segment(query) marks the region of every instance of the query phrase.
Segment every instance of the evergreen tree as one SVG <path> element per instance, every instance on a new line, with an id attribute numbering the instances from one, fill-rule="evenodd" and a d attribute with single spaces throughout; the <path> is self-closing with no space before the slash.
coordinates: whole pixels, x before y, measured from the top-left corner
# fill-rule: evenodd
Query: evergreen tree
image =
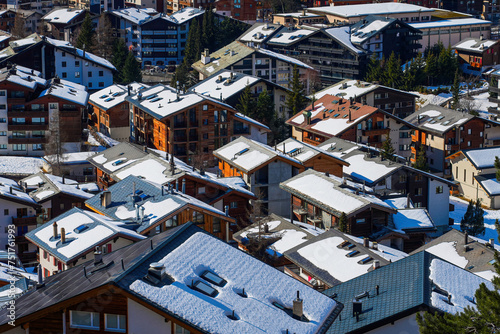
<path id="1" fill-rule="evenodd" d="M 484 224 L 484 211 L 481 206 L 481 200 L 471 201 L 468 206 L 466 212 L 463 217 L 460 224 L 462 232 L 468 232 L 468 234 L 474 236 L 483 234 L 485 229 Z"/>
<path id="2" fill-rule="evenodd" d="M 437 61 L 436 56 L 431 51 L 426 58 L 425 72 L 427 79 L 427 85 L 432 85 L 434 82 L 434 76 L 436 75 L 438 64 L 437 66 Z"/>
<path id="3" fill-rule="evenodd" d="M 455 73 L 455 75 L 453 83 L 450 90 L 452 94 L 452 109 L 457 109 L 459 105 L 460 95 L 460 84 L 458 68 Z"/>
<path id="4" fill-rule="evenodd" d="M 267 90 L 263 90 L 259 95 L 257 99 L 256 108 L 256 113 L 255 118 L 266 125 L 271 125 L 275 116 L 275 108 L 274 103 L 272 98 L 269 94 Z"/>
<path id="5" fill-rule="evenodd" d="M 428 171 L 427 159 L 425 150 L 424 145 L 421 145 L 419 150 L 416 155 L 416 161 L 413 165 L 414 168 L 424 171 Z"/>
<path id="6" fill-rule="evenodd" d="M 400 58 L 396 58 L 395 52 L 392 52 L 385 66 L 384 75 L 385 79 L 383 84 L 392 88 L 396 88 L 400 87 L 402 80 L 403 74 L 401 68 L 401 62 Z"/>
<path id="7" fill-rule="evenodd" d="M 423 54 L 419 52 L 417 56 L 411 64 L 414 72 L 415 78 L 414 89 L 416 86 L 420 86 L 424 84 L 425 84 L 425 80 L 426 76 L 425 71 L 425 66 Z"/>
<path id="8" fill-rule="evenodd" d="M 236 108 L 238 111 L 247 116 L 252 117 L 254 116 L 256 108 L 256 104 L 254 99 L 252 96 L 250 85 L 247 84 L 240 97 L 237 105 Z"/>
<path id="9" fill-rule="evenodd" d="M 83 21 L 79 31 L 75 46 L 81 49 L 85 48 L 85 50 L 93 50 L 95 43 L 95 32 L 90 15 L 88 11 Z"/>
<path id="10" fill-rule="evenodd" d="M 202 32 L 200 52 L 206 48 L 207 48 L 211 51 L 215 51 L 214 46 L 215 48 L 215 42 L 214 44 L 216 26 L 215 24 L 213 12 L 209 7 L 205 12 L 203 16 L 202 27 Z"/>
<path id="11" fill-rule="evenodd" d="M 113 28 L 108 16 L 106 13 L 102 13 L 99 19 L 98 27 L 96 31 L 96 46 L 94 52 L 107 60 L 111 60 L 113 56 L 113 47 L 116 39 L 113 35 Z"/>
<path id="12" fill-rule="evenodd" d="M 178 82 L 181 87 L 185 85 L 189 85 L 188 80 L 190 76 L 189 68 L 188 67 L 185 62 L 182 62 L 176 69 L 171 81 L 171 85 L 172 87 L 176 87 Z"/>
<path id="13" fill-rule="evenodd" d="M 199 59 L 201 55 L 201 49 L 202 51 L 201 45 L 200 32 L 199 25 L 197 19 L 193 19 L 190 24 L 189 29 L 188 38 L 186 43 L 184 59 L 183 61 L 187 66 L 189 70 L 190 66 Z"/>
<path id="14" fill-rule="evenodd" d="M 122 73 L 128 53 L 128 51 L 124 40 L 120 38 L 116 40 L 113 44 L 113 54 L 110 62 L 114 65 L 117 70 L 114 76 L 114 81 L 119 83 L 123 83 Z"/>
<path id="15" fill-rule="evenodd" d="M 390 137 L 389 133 L 387 133 L 386 138 L 382 145 L 380 154 L 383 159 L 390 160 L 394 160 L 395 149 L 394 149 L 392 145 L 392 141 Z"/>
<path id="16" fill-rule="evenodd" d="M 307 99 L 304 93 L 304 86 L 300 79 L 299 71 L 296 65 L 294 65 L 292 79 L 290 89 L 291 90 L 288 94 L 286 102 L 286 105 L 292 115 L 296 114 L 305 108 L 307 104 Z"/>
<path id="17" fill-rule="evenodd" d="M 122 74 L 123 83 L 128 84 L 135 81 L 140 82 L 142 81 L 142 75 L 140 65 L 138 61 L 136 59 L 132 52 L 129 52 L 125 61 Z"/>
<path id="18" fill-rule="evenodd" d="M 382 73 L 381 64 L 380 60 L 377 57 L 376 53 L 373 53 L 370 58 L 370 60 L 367 66 L 366 74 L 365 77 L 365 81 L 370 82 L 380 81 L 382 77 Z"/>
<path id="19" fill-rule="evenodd" d="M 345 213 L 346 212 L 342 212 L 342 213 L 339 219 L 338 229 L 342 232 L 344 233 L 348 233 L 348 228 L 347 217 Z"/>
<path id="20" fill-rule="evenodd" d="M 494 165 L 495 169 L 496 167 L 496 177 L 497 181 L 500 181 L 500 160 L 498 156 L 496 156 L 495 158 Z"/>
<path id="21" fill-rule="evenodd" d="M 422 315 L 417 312 L 417 321 L 420 333 L 425 334 L 434 334 L 455 333 L 459 334 L 480 333 L 498 333 L 500 325 L 500 253 L 495 251 L 495 261 L 493 265 L 497 275 L 492 279 L 493 289 L 489 290 L 484 283 L 481 283 L 474 296 L 475 304 L 475 309 L 468 306 L 461 312 L 455 314 L 445 313 L 441 315 L 436 312 L 433 314 L 426 312 Z M 495 223 L 498 235 L 500 236 L 500 225 L 497 219 Z"/>

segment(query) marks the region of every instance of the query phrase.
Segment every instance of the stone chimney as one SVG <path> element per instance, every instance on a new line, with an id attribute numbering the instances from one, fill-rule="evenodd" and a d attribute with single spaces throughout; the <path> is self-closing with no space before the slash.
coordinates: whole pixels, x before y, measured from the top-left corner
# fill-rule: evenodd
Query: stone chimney
<path id="1" fill-rule="evenodd" d="M 63 245 L 66 241 L 65 232 L 65 228 L 61 228 L 61 243 L 63 243 Z"/>
<path id="2" fill-rule="evenodd" d="M 109 191 L 104 191 L 101 195 L 100 197 L 101 201 L 101 206 L 105 207 L 103 208 L 108 208 L 111 204 L 111 192 Z"/>
<path id="3" fill-rule="evenodd" d="M 57 227 L 57 222 L 55 222 L 51 225 L 53 225 L 53 238 L 56 239 L 58 238 Z"/>
<path id="4" fill-rule="evenodd" d="M 96 265 L 100 263 L 102 263 L 102 254 L 99 246 L 97 246 L 95 247 L 94 256 L 94 265 Z"/>
<path id="5" fill-rule="evenodd" d="M 297 297 L 294 301 L 293 299 L 293 317 L 296 319 L 302 319 L 303 315 L 303 301 L 304 300 L 300 299 L 300 293 L 301 292 L 297 291 Z"/>
<path id="6" fill-rule="evenodd" d="M 201 55 L 201 63 L 205 65 L 210 63 L 211 61 L 210 53 L 208 48 L 205 48 Z"/>

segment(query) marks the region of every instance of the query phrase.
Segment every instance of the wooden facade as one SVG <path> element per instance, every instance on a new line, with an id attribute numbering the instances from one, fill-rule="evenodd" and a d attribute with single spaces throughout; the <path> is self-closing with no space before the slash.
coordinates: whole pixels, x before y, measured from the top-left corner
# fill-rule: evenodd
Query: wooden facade
<path id="1" fill-rule="evenodd" d="M 88 124 L 95 126 L 99 132 L 111 137 L 114 128 L 130 128 L 129 117 L 129 106 L 128 102 L 124 101 L 121 103 L 108 109 L 105 109 L 96 104 L 95 104 L 90 101 L 88 103 L 92 106 L 93 114 L 88 120 L 93 124 Z"/>

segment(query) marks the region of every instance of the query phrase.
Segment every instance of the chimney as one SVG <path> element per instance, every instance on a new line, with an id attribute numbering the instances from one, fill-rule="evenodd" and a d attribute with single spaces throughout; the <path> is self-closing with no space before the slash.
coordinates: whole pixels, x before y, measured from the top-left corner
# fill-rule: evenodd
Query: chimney
<path id="1" fill-rule="evenodd" d="M 452 295 L 450 294 L 449 293 L 447 297 L 448 301 L 448 304 L 451 304 Z"/>
<path id="2" fill-rule="evenodd" d="M 406 208 L 410 208 L 411 201 L 409 193 L 407 195 L 407 199 Z"/>
<path id="3" fill-rule="evenodd" d="M 83 44 L 83 56 L 82 56 L 85 60 L 85 56 L 86 50 L 85 51 L 86 47 L 86 46 L 87 45 Z"/>
<path id="4" fill-rule="evenodd" d="M 210 63 L 211 62 L 211 58 L 209 53 L 209 49 L 205 48 L 201 55 L 201 63 L 205 65 Z"/>
<path id="5" fill-rule="evenodd" d="M 173 155 L 172 156 L 170 162 L 170 170 L 171 174 L 174 174 L 175 168 L 175 163 Z"/>
<path id="6" fill-rule="evenodd" d="M 492 247 L 494 247 L 494 238 L 490 238 L 489 241 L 489 245 Z"/>
<path id="7" fill-rule="evenodd" d="M 62 175 L 62 183 L 65 184 L 65 175 Z"/>
<path id="8" fill-rule="evenodd" d="M 146 154 L 148 151 L 148 149 L 146 145 L 143 146 L 143 150 Z"/>
<path id="9" fill-rule="evenodd" d="M 264 233 L 267 233 L 265 234 L 269 233 L 269 226 L 266 222 L 264 225 Z"/>
<path id="10" fill-rule="evenodd" d="M 306 16 L 306 10 L 304 7 L 303 12 L 303 14 L 301 15 Z"/>
<path id="11" fill-rule="evenodd" d="M 374 260 L 373 264 L 373 268 L 374 270 L 380 268 L 380 264 L 379 260 Z"/>
<path id="12" fill-rule="evenodd" d="M 99 246 L 97 246 L 95 247 L 94 256 L 94 265 L 96 265 L 102 263 L 102 254 Z"/>
<path id="13" fill-rule="evenodd" d="M 378 250 L 378 242 L 373 242 L 372 245 L 372 249 L 377 250 Z"/>
<path id="14" fill-rule="evenodd" d="M 306 111 L 303 112 L 303 114 L 305 121 L 306 125 L 310 125 L 311 123 L 311 114 L 312 116 L 311 112 L 306 110 Z"/>
<path id="15" fill-rule="evenodd" d="M 140 209 L 140 220 L 142 221 L 144 220 L 145 210 L 144 206 L 141 206 Z"/>
<path id="16" fill-rule="evenodd" d="M 469 232 L 465 231 L 464 236 L 464 244 L 467 245 L 469 241 L 468 238 L 468 233 Z"/>
<path id="17" fill-rule="evenodd" d="M 39 263 L 37 267 L 38 281 L 38 285 L 36 286 L 43 286 L 43 281 L 42 268 L 40 264 Z"/>
<path id="18" fill-rule="evenodd" d="M 349 110 L 348 117 L 348 121 L 351 122 L 352 120 L 351 110 Z"/>
<path id="19" fill-rule="evenodd" d="M 358 321 L 358 317 L 362 312 L 362 301 L 355 299 L 353 301 L 353 317 L 357 317 L 356 318 Z"/>
<path id="20" fill-rule="evenodd" d="M 53 225 L 53 239 L 57 239 L 58 238 L 57 227 L 57 222 L 54 222 Z"/>
<path id="21" fill-rule="evenodd" d="M 176 192 L 180 191 L 179 190 L 178 187 L 179 189 L 179 183 L 178 179 L 176 179 L 175 184 Z"/>
<path id="22" fill-rule="evenodd" d="M 303 317 L 303 301 L 304 300 L 300 299 L 300 293 L 301 292 L 297 291 L 297 297 L 294 301 L 293 299 L 293 318 L 301 320 Z"/>
<path id="23" fill-rule="evenodd" d="M 363 246 L 369 248 L 369 239 L 365 237 L 363 240 Z"/>
<path id="24" fill-rule="evenodd" d="M 230 78 L 232 82 L 235 78 L 234 75 L 234 73 L 233 72 L 230 72 Z"/>
<path id="25" fill-rule="evenodd" d="M 10 194 L 13 194 L 13 189 L 11 186 L 9 189 Z"/>
<path id="26" fill-rule="evenodd" d="M 376 288 L 376 294 L 378 297 L 379 293 L 379 285 L 376 285 L 375 290 Z"/>
<path id="27" fill-rule="evenodd" d="M 186 182 L 184 178 L 182 181 L 182 193 L 185 194 L 186 192 Z"/>
<path id="28" fill-rule="evenodd" d="M 128 96 L 132 95 L 131 94 L 131 87 L 129 84 L 127 87 L 128 92 Z"/>
<path id="29" fill-rule="evenodd" d="M 325 176 L 327 177 L 331 177 L 330 176 L 329 172 L 325 172 Z"/>
<path id="30" fill-rule="evenodd" d="M 221 82 L 223 81 L 222 75 L 219 75 L 218 78 L 219 79 L 216 81 Z"/>
<path id="31" fill-rule="evenodd" d="M 66 241 L 65 232 L 65 228 L 61 228 L 61 242 L 63 245 Z"/>
<path id="32" fill-rule="evenodd" d="M 109 191 L 103 191 L 105 192 L 101 193 L 100 200 L 101 198 L 101 206 L 105 207 L 103 208 L 108 208 L 111 204 L 111 192 Z M 131 195 L 134 196 L 134 194 Z"/>

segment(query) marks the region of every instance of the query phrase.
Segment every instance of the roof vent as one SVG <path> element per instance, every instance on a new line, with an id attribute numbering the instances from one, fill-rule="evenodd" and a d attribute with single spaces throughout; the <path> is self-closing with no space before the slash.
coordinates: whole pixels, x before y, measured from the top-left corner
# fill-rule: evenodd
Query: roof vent
<path id="1" fill-rule="evenodd" d="M 111 193 L 110 191 L 106 191 L 102 193 L 101 192 L 100 198 L 101 202 L 101 206 L 105 207 L 103 208 L 108 208 L 111 204 Z"/>
<path id="2" fill-rule="evenodd" d="M 95 247 L 94 256 L 94 265 L 96 265 L 102 263 L 102 254 L 99 246 L 97 246 Z"/>
<path id="3" fill-rule="evenodd" d="M 374 270 L 380 268 L 380 261 L 378 260 L 374 260 L 373 263 L 373 268 Z"/>
<path id="4" fill-rule="evenodd" d="M 303 316 L 303 299 L 300 298 L 300 293 L 301 292 L 297 291 L 297 297 L 294 301 L 293 299 L 293 318 L 300 320 L 302 320 Z"/>

